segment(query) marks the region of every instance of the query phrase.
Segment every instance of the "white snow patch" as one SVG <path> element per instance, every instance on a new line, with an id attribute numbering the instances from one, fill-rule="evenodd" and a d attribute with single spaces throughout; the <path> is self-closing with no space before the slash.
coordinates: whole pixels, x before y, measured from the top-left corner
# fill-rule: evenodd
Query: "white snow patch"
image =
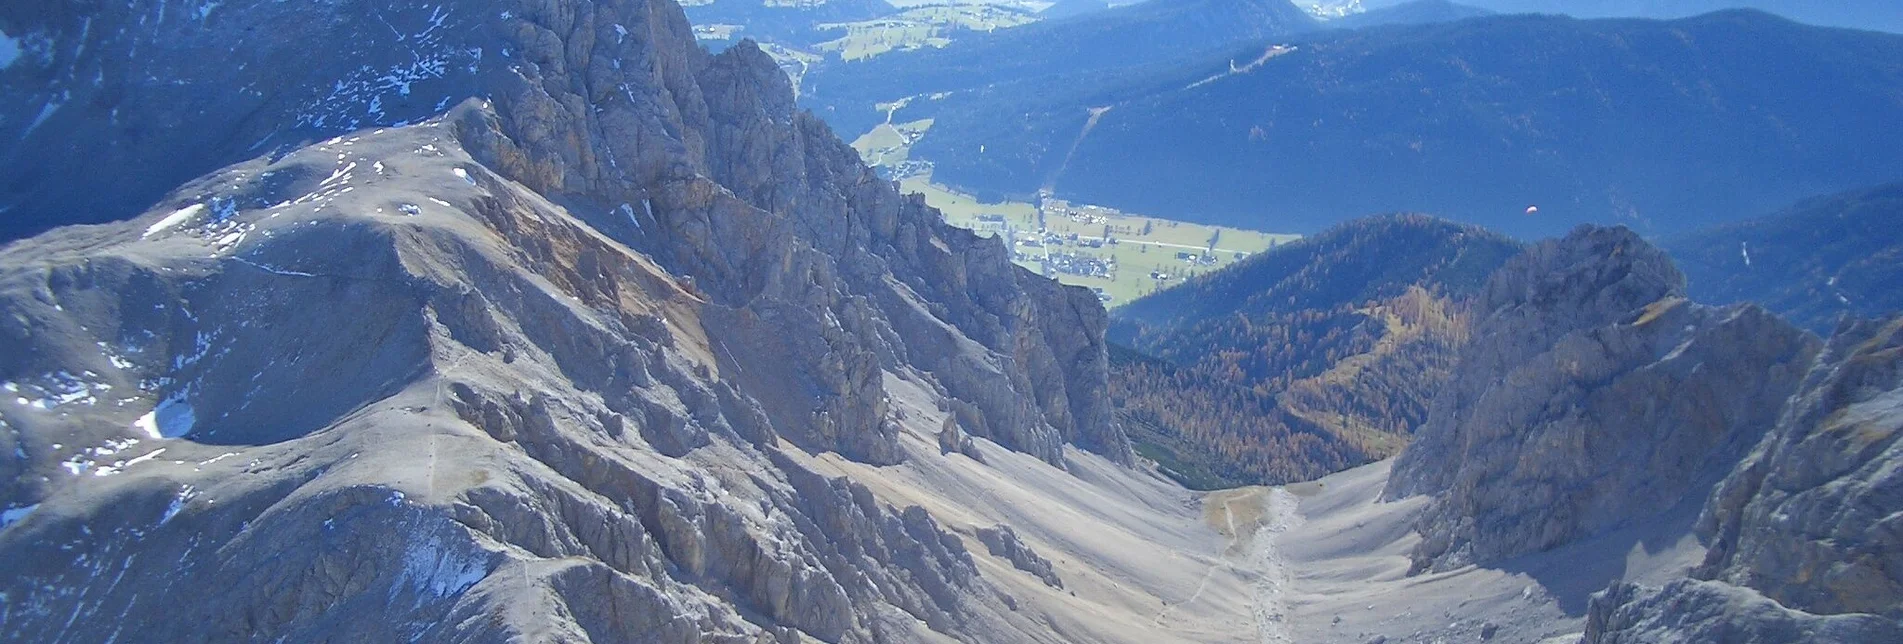
<path id="1" fill-rule="evenodd" d="M 29 135 L 47 120 L 65 104 L 70 98 L 70 92 L 62 92 L 60 96 L 50 99 L 42 108 L 40 112 L 22 135 L 22 138 Z"/>
<path id="2" fill-rule="evenodd" d="M 462 168 L 454 168 L 452 171 L 454 175 L 472 185 L 476 185 L 476 182 L 474 178 L 470 176 L 468 172 Z"/>
<path id="3" fill-rule="evenodd" d="M 1744 242 L 1741 242 L 1741 256 L 1746 267 L 1751 266 L 1751 257 L 1748 250 L 1748 241 Z"/>
<path id="4" fill-rule="evenodd" d="M 123 370 L 132 370 L 136 365 L 113 351 L 108 343 L 104 342 L 97 342 L 96 344 L 102 351 L 108 362 L 118 369 Z"/>
<path id="5" fill-rule="evenodd" d="M 625 203 L 620 206 L 618 210 L 624 214 L 630 221 L 634 225 L 637 230 L 641 230 L 641 225 L 636 217 L 633 208 L 628 204 Z"/>
<path id="6" fill-rule="evenodd" d="M 164 399 L 151 411 L 134 422 L 133 427 L 154 439 L 183 437 L 190 432 L 196 420 L 192 406 L 184 401 L 183 393 Z"/>
<path id="7" fill-rule="evenodd" d="M 319 277 L 319 275 L 311 273 L 278 268 L 268 266 L 240 257 L 231 257 L 231 259 L 269 273 L 282 276 L 303 277 Z"/>
<path id="8" fill-rule="evenodd" d="M 160 520 L 160 525 L 164 525 L 182 511 L 185 506 L 196 494 L 196 489 L 190 484 L 183 486 L 168 506 Z"/>
<path id="9" fill-rule="evenodd" d="M 430 197 L 429 200 L 439 205 L 450 208 L 454 208 L 454 206 L 448 202 L 434 197 Z"/>
<path id="10" fill-rule="evenodd" d="M 22 55 L 22 49 L 17 39 L 0 30 L 0 71 L 9 67 Z"/>
<path id="11" fill-rule="evenodd" d="M 429 531 L 411 544 L 405 553 L 403 576 L 412 590 L 418 593 L 419 602 L 432 599 L 438 600 L 458 595 L 487 576 L 489 572 L 489 562 L 481 552 L 469 552 L 468 546 L 463 546 L 444 534 L 445 530 L 439 528 Z"/>
<path id="12" fill-rule="evenodd" d="M 0 512 L 0 530 L 23 519 L 39 507 L 39 503 L 15 508 L 9 508 Z"/>
<path id="13" fill-rule="evenodd" d="M 117 474 L 134 465 L 154 459 L 167 450 L 165 448 L 160 448 L 129 460 L 116 462 L 112 465 L 99 467 L 93 474 L 97 477 L 103 477 Z"/>
<path id="14" fill-rule="evenodd" d="M 148 227 L 141 238 L 148 238 L 153 235 L 182 224 L 203 213 L 207 209 L 203 203 L 188 206 L 177 210 Z"/>

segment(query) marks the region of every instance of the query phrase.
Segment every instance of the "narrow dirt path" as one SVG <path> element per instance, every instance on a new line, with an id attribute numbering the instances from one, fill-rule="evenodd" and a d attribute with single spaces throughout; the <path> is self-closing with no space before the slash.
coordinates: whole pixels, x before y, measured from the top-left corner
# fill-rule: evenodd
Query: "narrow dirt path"
<path id="1" fill-rule="evenodd" d="M 1233 499 L 1229 499 L 1222 502 L 1224 518 L 1227 529 L 1228 541 L 1221 554 L 1221 558 L 1215 562 L 1206 570 L 1197 587 L 1187 599 L 1168 605 L 1155 616 L 1153 623 L 1161 626 L 1165 619 L 1179 607 L 1195 603 L 1206 591 L 1215 575 L 1222 571 L 1234 569 L 1227 556 L 1239 544 L 1240 536 L 1236 531 L 1234 520 Z"/>

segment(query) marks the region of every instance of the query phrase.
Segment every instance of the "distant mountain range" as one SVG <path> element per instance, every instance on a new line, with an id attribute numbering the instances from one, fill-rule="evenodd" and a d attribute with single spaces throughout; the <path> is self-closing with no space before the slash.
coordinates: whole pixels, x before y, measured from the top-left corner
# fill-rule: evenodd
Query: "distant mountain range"
<path id="1" fill-rule="evenodd" d="M 837 33 L 818 29 L 820 24 L 865 21 L 896 13 L 897 9 L 883 0 L 828 0 L 822 3 L 770 4 L 761 0 L 717 0 L 710 3 L 683 7 L 689 18 L 696 25 L 719 24 L 739 25 L 743 27 L 734 40 L 745 38 L 803 46 L 807 46 L 837 37 Z M 717 48 L 723 47 L 725 43 L 716 41 L 704 44 Z"/>
<path id="2" fill-rule="evenodd" d="M 1903 84 L 1903 36 L 1806 26 L 1756 11 L 1730 11 L 1677 21 L 1583 20 L 1549 16 L 1493 16 L 1446 23 L 1325 32 L 1258 42 L 1195 64 L 1173 64 L 1018 81 L 1007 73 L 989 86 L 913 103 L 895 117 L 937 119 L 912 155 L 936 162 L 936 179 L 991 198 L 1054 189 L 1058 196 L 1169 217 L 1254 228 L 1311 232 L 1362 213 L 1425 210 L 1524 237 L 1559 234 L 1580 222 L 1622 223 L 1648 235 L 1674 234 L 1726 221 L 1727 213 L 1763 212 L 1808 195 L 1870 185 L 1903 175 Z M 955 86 L 887 78 L 884 95 L 956 90 Z M 948 51 L 976 64 L 988 56 L 977 46 Z M 845 92 L 846 77 L 831 77 L 829 92 Z"/>
<path id="3" fill-rule="evenodd" d="M 1821 335 L 1829 335 L 1844 315 L 1872 318 L 1903 310 L 1903 215 L 1903 183 L 1892 184 L 1803 201 L 1772 216 L 1717 227 L 1665 240 L 1662 244 L 1687 275 L 1692 298 L 1716 304 L 1754 301 Z"/>
<path id="4" fill-rule="evenodd" d="M 1133 349 L 1112 355 L 1112 399 L 1139 449 L 1193 486 L 1224 486 L 1301 480 L 1394 454 L 1427 414 L 1427 403 L 1451 367 L 1450 358 L 1466 336 L 1465 304 L 1493 270 L 1520 248 L 1502 235 L 1421 215 L 1392 215 L 1357 220 L 1133 302 L 1114 311 L 1110 339 Z"/>
<path id="5" fill-rule="evenodd" d="M 1494 14 L 1495 12 L 1479 7 L 1442 0 L 1413 0 L 1399 4 L 1374 8 L 1361 13 L 1351 14 L 1324 22 L 1325 27 L 1354 29 L 1386 25 L 1425 24 L 1452 21 Z"/>
<path id="6" fill-rule="evenodd" d="M 1903 32 L 1903 8 L 1892 0 L 1540 0 L 1466 0 L 1467 4 L 1503 13 L 1543 13 L 1564 14 L 1579 17 L 1624 17 L 1677 18 L 1735 8 L 1751 8 L 1773 13 L 1810 24 L 1899 32 Z M 1365 4 L 1376 7 L 1392 4 L 1394 0 L 1379 0 Z"/>
<path id="7" fill-rule="evenodd" d="M 1320 29 L 1318 21 L 1285 0 L 1153 0 L 961 38 L 949 46 L 888 54 L 862 62 L 830 60 L 811 71 L 801 99 L 842 133 L 863 132 L 886 118 L 874 104 L 914 97 L 921 106 L 933 95 L 983 89 L 1010 83 L 1024 83 L 1018 90 L 1039 93 L 1054 91 L 1066 97 L 1078 84 L 1050 79 L 1100 71 L 1113 78 L 1125 72 L 1109 72 L 1204 56 L 1234 48 L 1239 43 Z"/>

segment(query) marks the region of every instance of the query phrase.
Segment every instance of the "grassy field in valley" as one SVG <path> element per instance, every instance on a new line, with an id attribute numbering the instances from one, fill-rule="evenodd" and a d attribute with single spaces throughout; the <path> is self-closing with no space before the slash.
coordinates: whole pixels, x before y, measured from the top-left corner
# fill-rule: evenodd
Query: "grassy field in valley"
<path id="1" fill-rule="evenodd" d="M 1168 220 L 1046 197 L 1035 203 L 1016 201 L 988 203 L 933 182 L 929 164 L 910 159 L 909 149 L 932 125 L 931 119 L 895 124 L 882 124 L 857 138 L 852 144 L 868 164 L 898 174 L 902 192 L 923 194 L 927 203 L 941 210 L 948 223 L 990 235 L 1008 234 L 1017 263 L 1066 283 L 1099 289 L 1106 304 L 1113 307 L 1295 239 L 1296 235 L 1280 234 Z"/>

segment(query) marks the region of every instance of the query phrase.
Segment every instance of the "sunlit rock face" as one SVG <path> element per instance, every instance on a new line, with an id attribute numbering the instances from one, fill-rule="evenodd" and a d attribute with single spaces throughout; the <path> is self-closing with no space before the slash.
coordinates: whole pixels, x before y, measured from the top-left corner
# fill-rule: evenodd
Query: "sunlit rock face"
<path id="1" fill-rule="evenodd" d="M 975 640 L 1023 629 L 973 566 L 972 553 L 923 508 L 890 506 L 850 479 L 827 478 L 786 454 L 831 452 L 873 466 L 907 459 L 887 387 L 897 379 L 933 393 L 962 430 L 1062 467 L 1074 447 L 1127 463 L 1132 456 L 1105 399 L 1104 313 L 1094 297 L 1011 267 L 1000 243 L 943 226 L 935 212 L 876 178 L 818 121 L 795 111 L 784 76 L 750 44 L 707 56 L 672 2 L 564 0 L 446 4 L 142 2 L 86 8 L 52 5 L 0 9 L 0 26 L 25 52 L 0 72 L 0 136 L 15 136 L 40 169 L 9 174 L 7 207 L 33 227 L 138 218 L 102 226 L 61 228 L 0 248 L 0 435 L 14 447 L 0 454 L 0 558 L 15 564 L 4 583 L 6 636 L 105 641 L 137 623 L 139 639 L 472 639 L 704 641 L 914 641 L 930 633 Z"/>
<path id="2" fill-rule="evenodd" d="M 1752 305 L 1713 309 L 1684 300 L 1682 277 L 1663 254 L 1626 229 L 1583 227 L 1566 237 L 1537 245 L 1496 272 L 1477 305 L 1477 325 L 1449 385 L 1436 398 L 1416 442 L 1400 455 L 1385 494 L 1392 499 L 1421 493 L 1437 497 L 1418 525 L 1424 538 L 1414 553 L 1416 570 L 1444 570 L 1471 563 L 1489 563 L 1558 546 L 1703 499 L 1706 492 L 1769 428 L 1818 348 L 1817 339 Z"/>

